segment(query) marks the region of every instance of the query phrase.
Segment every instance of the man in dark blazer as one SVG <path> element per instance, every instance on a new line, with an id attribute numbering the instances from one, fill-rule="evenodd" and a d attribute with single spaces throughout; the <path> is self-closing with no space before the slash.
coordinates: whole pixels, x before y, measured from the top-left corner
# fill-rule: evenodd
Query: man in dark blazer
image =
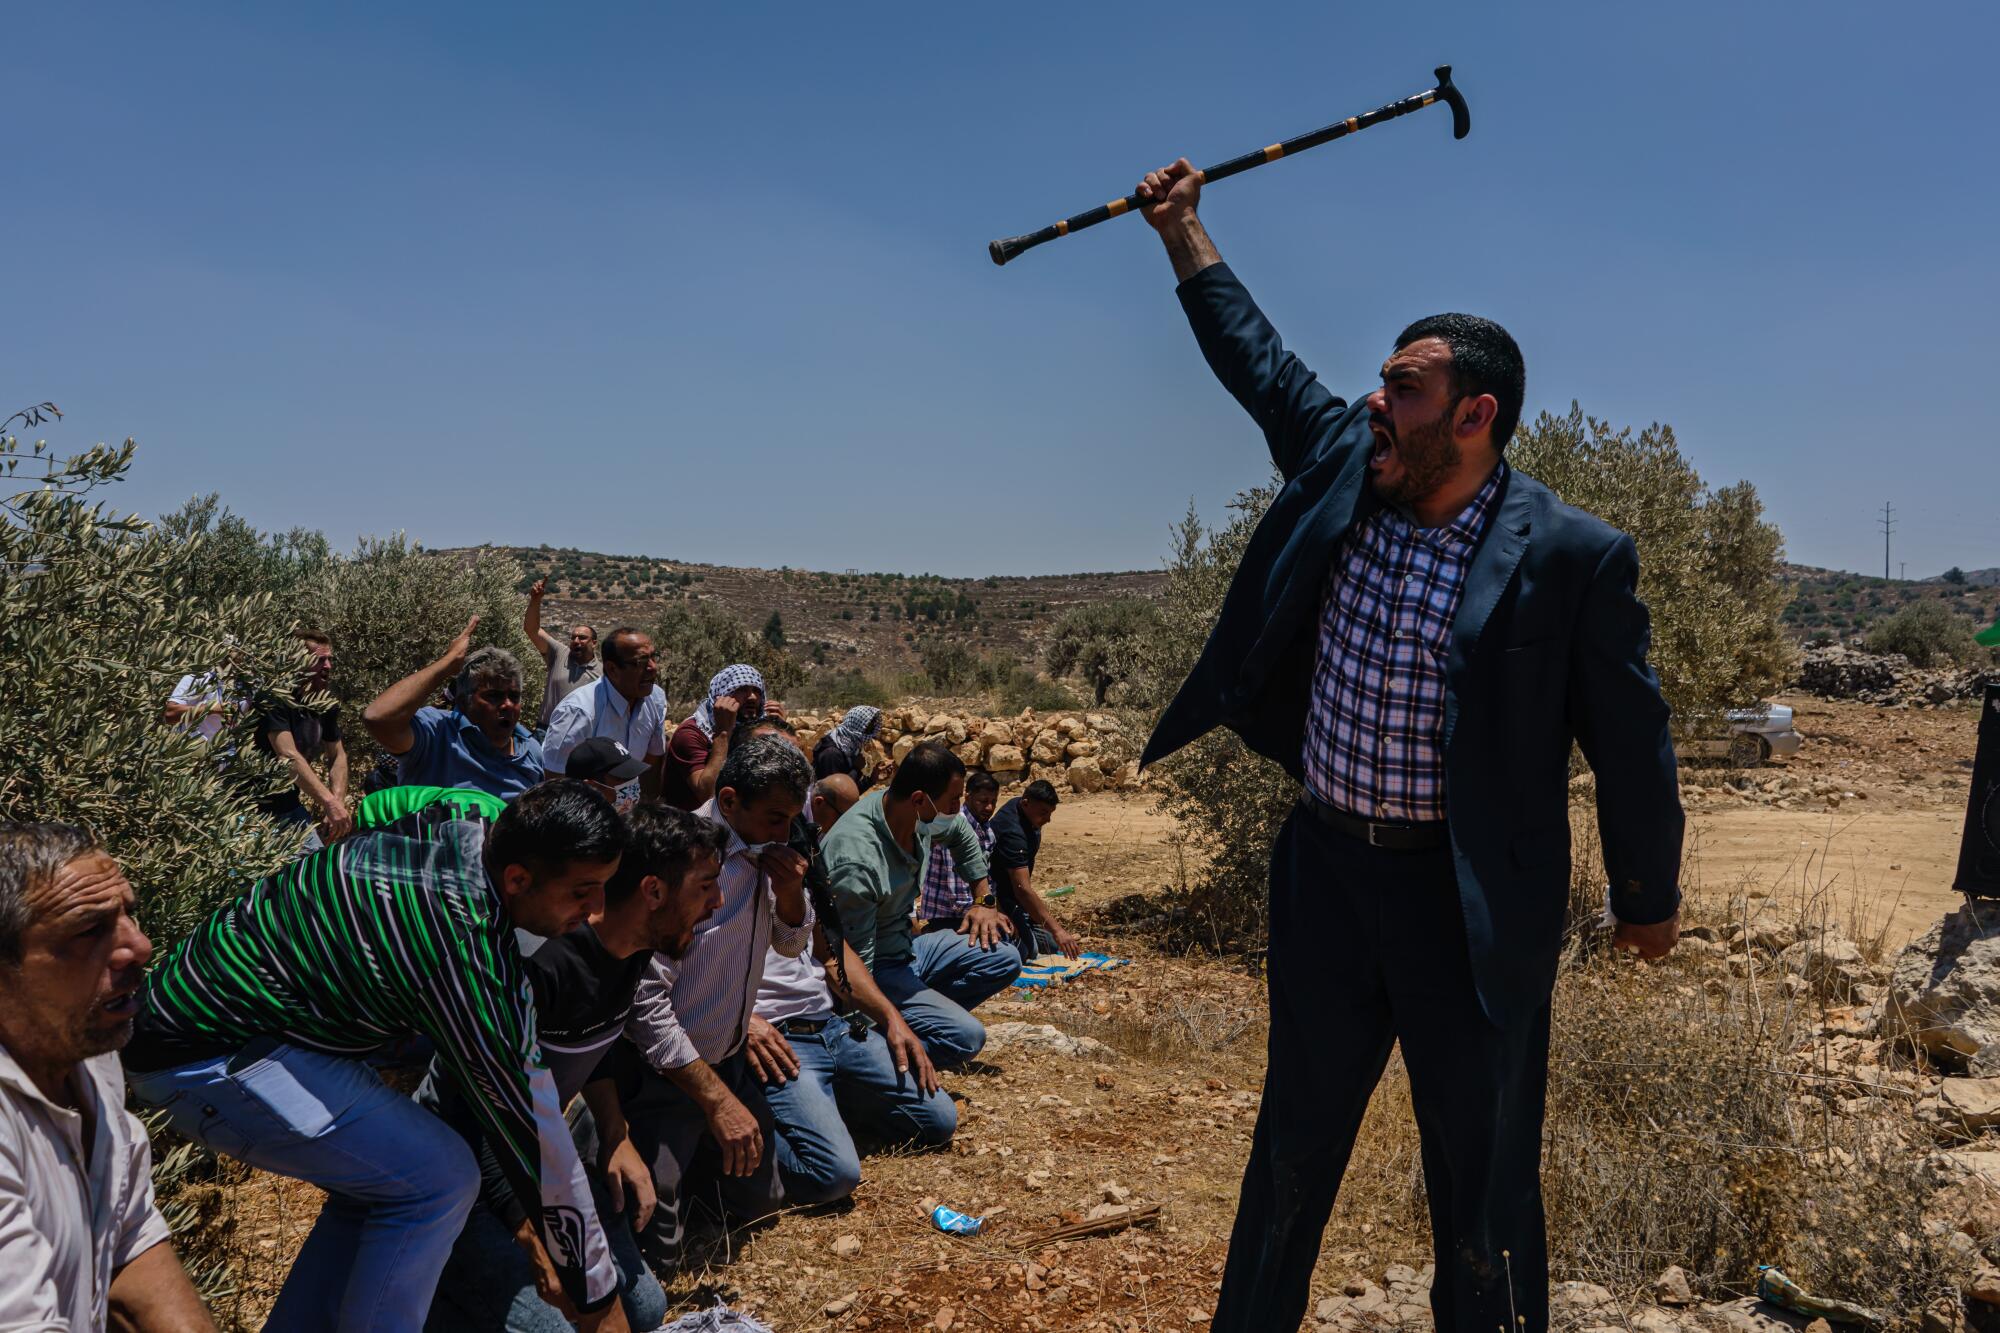
<path id="1" fill-rule="evenodd" d="M 1268 1333 L 1299 1328 L 1318 1249 L 1363 1113 L 1394 1043 L 1400 1040 L 1418 1124 L 1438 1263 L 1431 1298 L 1439 1330 L 1544 1329 L 1549 1285 L 1539 1177 L 1551 997 L 1570 883 L 1567 763 L 1575 740 L 1594 769 L 1615 945 L 1648 958 L 1666 954 L 1677 940 L 1682 819 L 1667 708 L 1646 658 L 1650 631 L 1631 539 L 1506 466 L 1502 455 L 1520 414 L 1525 376 L 1518 347 L 1497 324 L 1464 314 L 1431 317 L 1404 330 L 1374 392 L 1354 405 L 1330 394 L 1290 352 L 1219 255 L 1196 214 L 1202 180 L 1184 160 L 1147 176 L 1138 189 L 1176 270 L 1179 297 L 1210 367 L 1264 431 L 1283 484 L 1249 544 L 1201 658 L 1158 724 L 1143 757 L 1149 764 L 1223 725 L 1306 786 L 1271 854 L 1269 1068 L 1213 1333 Z"/>

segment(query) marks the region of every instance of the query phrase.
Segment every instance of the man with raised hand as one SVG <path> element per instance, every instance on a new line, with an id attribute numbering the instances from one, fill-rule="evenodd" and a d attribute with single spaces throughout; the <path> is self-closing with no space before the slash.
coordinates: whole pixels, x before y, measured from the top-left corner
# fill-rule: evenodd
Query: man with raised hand
<path id="1" fill-rule="evenodd" d="M 263 1170 L 318 1184 L 329 1196 L 271 1311 L 272 1329 L 411 1330 L 422 1326 L 439 1274 L 478 1192 L 480 1174 L 468 1144 L 435 1115 L 385 1086 L 366 1060 L 385 1048 L 419 1035 L 434 1043 L 440 1067 L 492 1143 L 514 1191 L 532 1210 L 567 1297 L 587 1328 L 625 1330 L 615 1267 L 541 1049 L 515 932 L 561 936 L 598 911 L 627 839 L 624 824 L 608 800 L 578 782 L 533 787 L 492 823 L 442 822 L 412 838 L 385 831 L 355 835 L 260 881 L 210 915 L 148 973 L 136 1034 L 125 1061 L 132 1094 L 192 1139 Z"/>
<path id="2" fill-rule="evenodd" d="M 593 685 L 602 675 L 602 663 L 595 629 L 586 622 L 577 622 L 570 627 L 565 646 L 544 631 L 541 622 L 541 607 L 548 579 L 541 577 L 531 586 L 523 622 L 524 632 L 544 658 L 546 678 L 537 726 L 544 731 L 548 728 L 555 709 L 570 694 Z"/>
<path id="3" fill-rule="evenodd" d="M 154 1202 L 148 1133 L 125 1106 L 125 1082 L 117 1052 L 130 1038 L 150 942 L 134 920 L 135 895 L 118 864 L 79 828 L 57 823 L 0 823 L 0 1256 L 0 1328 L 28 1330 L 104 1330 L 110 1317 L 139 1333 L 212 1333 L 214 1326 L 175 1254 L 168 1225 Z"/>
<path id="4" fill-rule="evenodd" d="M 544 768 L 541 745 L 520 722 L 523 676 L 514 655 L 494 646 L 472 650 L 471 637 L 479 619 L 475 615 L 438 660 L 386 688 L 363 711 L 363 722 L 376 742 L 397 759 L 400 783 L 408 786 L 474 787 L 507 801 L 543 780 Z M 448 712 L 428 704 L 449 682 L 452 707 Z"/>
<path id="5" fill-rule="evenodd" d="M 1396 337 L 1377 389 L 1353 405 L 1331 394 L 1289 350 L 1219 254 L 1196 213 L 1203 179 L 1184 159 L 1146 176 L 1137 189 L 1179 280 L 1178 296 L 1209 366 L 1262 430 L 1283 483 L 1246 548 L 1202 656 L 1157 725 L 1142 760 L 1153 763 L 1221 725 L 1287 770 L 1305 789 L 1273 848 L 1268 964 L 1271 1011 L 1268 1075 L 1217 1307 L 1213 1333 L 1260 1333 L 1299 1327 L 1323 1230 L 1371 1093 L 1393 1046 L 1400 1043 L 1418 1124 L 1437 1260 L 1430 1301 L 1440 1333 L 1540 1332 L 1548 1323 L 1548 1270 L 1539 1174 L 1550 1008 L 1570 886 L 1569 763 L 1574 741 L 1592 765 L 1616 946 L 1653 958 L 1675 946 L 1682 819 L 1667 707 L 1646 658 L 1649 633 L 1633 540 L 1509 468 L 1503 458 L 1524 402 L 1524 364 L 1514 340 L 1493 321 L 1456 313 L 1419 320 Z"/>
<path id="6" fill-rule="evenodd" d="M 804 883 L 808 861 L 786 843 L 810 784 L 810 767 L 788 738 L 758 735 L 731 748 L 715 797 L 695 813 L 729 831 L 720 882 L 722 905 L 699 929 L 682 958 L 653 957 L 625 1030 L 630 1041 L 619 1068 L 620 1098 L 632 1142 L 651 1167 L 659 1203 L 640 1239 L 649 1260 L 677 1264 L 684 1236 L 691 1174 L 699 1162 L 716 1165 L 719 1198 L 726 1213 L 746 1221 L 765 1216 L 779 1208 L 784 1197 L 768 1142 L 773 1122 L 742 1050 L 769 949 L 794 957 L 808 947 L 812 924 Z"/>
<path id="7" fill-rule="evenodd" d="M 876 982 L 924 1043 L 933 1063 L 944 1069 L 961 1065 L 984 1048 L 985 1029 L 969 1010 L 1009 986 L 1021 971 L 1021 956 L 1009 943 L 1012 927 L 996 913 L 976 919 L 968 913 L 966 930 L 913 934 L 912 918 L 934 843 L 950 846 L 955 863 L 977 901 L 990 898 L 987 862 L 970 827 L 958 817 L 967 781 L 964 763 L 938 742 L 923 742 L 906 754 L 888 783 L 860 797 L 824 842 L 825 857 L 843 934 Z"/>
<path id="8" fill-rule="evenodd" d="M 526 957 L 525 967 L 537 1010 L 538 1037 L 562 1104 L 582 1093 L 588 1108 L 572 1111 L 571 1124 L 619 1275 L 621 1304 L 633 1329 L 656 1329 L 666 1314 L 666 1296 L 641 1259 L 635 1233 L 648 1226 L 655 1203 L 650 1169 L 632 1145 L 612 1083 L 598 1072 L 629 1020 L 635 991 L 656 952 L 672 960 L 684 957 L 698 927 L 722 904 L 718 880 L 727 831 L 707 820 L 649 800 L 628 814 L 629 841 L 617 873 L 606 883 L 604 910 L 586 924 L 545 942 Z M 491 1140 L 478 1128 L 442 1067 L 435 1066 L 416 1096 L 466 1135 L 477 1149 L 483 1181 L 481 1194 L 445 1268 L 427 1327 L 430 1333 L 473 1333 L 504 1328 L 510 1333 L 558 1333 L 575 1317 L 523 1200 L 511 1187 Z"/>

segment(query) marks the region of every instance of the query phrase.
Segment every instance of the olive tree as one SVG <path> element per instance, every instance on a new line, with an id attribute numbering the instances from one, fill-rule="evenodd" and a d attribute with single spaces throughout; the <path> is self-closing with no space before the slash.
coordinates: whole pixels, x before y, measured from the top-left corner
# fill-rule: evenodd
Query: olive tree
<path id="1" fill-rule="evenodd" d="M 1127 686 L 1127 703 L 1139 704 L 1140 699 L 1129 697 L 1141 681 L 1149 641 L 1159 630 L 1159 611 L 1148 598 L 1126 597 L 1073 607 L 1057 621 L 1043 658 L 1052 677 L 1076 676 L 1088 683 L 1095 705 L 1104 706 L 1113 688 Z"/>
<path id="2" fill-rule="evenodd" d="M 1223 951 L 1252 946 L 1263 938 L 1267 912 L 1268 857 L 1277 832 L 1299 795 L 1299 787 L 1279 765 L 1252 752 L 1233 732 L 1218 728 L 1176 753 L 1155 770 L 1162 807 L 1178 822 L 1177 837 L 1190 865 L 1178 942 Z M 1271 486 L 1241 492 L 1232 503 L 1232 518 L 1218 530 L 1208 530 L 1191 507 L 1174 529 L 1165 589 L 1155 609 L 1155 630 L 1140 641 L 1148 694 L 1163 707 L 1193 667 L 1207 641 L 1244 550 L 1276 491 Z"/>
<path id="3" fill-rule="evenodd" d="M 1588 417 L 1575 404 L 1561 417 L 1545 412 L 1518 433 L 1506 453 L 1511 465 L 1549 486 L 1562 500 L 1593 514 L 1633 537 L 1640 559 L 1639 595 L 1652 613 L 1651 661 L 1679 726 L 1693 726 L 1729 708 L 1753 705 L 1785 682 L 1792 657 L 1779 620 L 1789 595 L 1781 581 L 1782 535 L 1763 516 L 1754 487 L 1746 481 L 1712 492 L 1678 446 L 1671 426 L 1655 424 L 1637 433 Z"/>
<path id="4" fill-rule="evenodd" d="M 342 705 L 342 732 L 358 775 L 378 752 L 359 722 L 361 711 L 382 689 L 437 659 L 473 616 L 479 616 L 472 646 L 500 646 L 517 656 L 524 670 L 523 716 L 534 717 L 545 682 L 545 664 L 521 627 L 526 600 L 517 590 L 523 573 L 514 558 L 492 547 L 461 551 L 429 551 L 400 532 L 389 537 L 362 537 L 353 552 L 329 559 L 300 582 L 293 596 L 292 619 L 330 635 L 335 658 L 330 690 Z"/>
<path id="5" fill-rule="evenodd" d="M 123 481 L 133 464 L 135 444 L 96 447 L 66 460 L 8 435 L 0 440 L 5 479 L 29 485 L 0 502 L 0 657 L 0 820 L 59 820 L 88 828 L 122 864 L 139 895 L 141 917 L 157 947 L 171 944 L 216 904 L 279 864 L 296 841 L 254 810 L 254 797 L 278 789 L 290 777 L 250 743 L 255 708 L 289 689 L 306 659 L 290 633 L 290 618 L 262 592 L 199 590 L 206 534 L 176 535 L 133 515 L 117 513 L 93 494 Z M 210 674 L 230 701 L 225 729 L 213 743 L 163 723 L 161 709 L 181 676 Z M 55 413 L 47 407 L 20 416 L 30 426 Z"/>

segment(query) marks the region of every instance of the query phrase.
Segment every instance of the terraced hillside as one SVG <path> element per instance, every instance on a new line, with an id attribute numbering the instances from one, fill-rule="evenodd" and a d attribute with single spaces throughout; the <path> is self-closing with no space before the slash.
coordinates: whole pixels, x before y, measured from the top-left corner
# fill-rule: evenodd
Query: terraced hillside
<path id="1" fill-rule="evenodd" d="M 1984 626 L 2000 615 L 2000 568 L 1949 571 L 1946 575 L 1910 580 L 1882 578 L 1799 565 L 1786 565 L 1783 576 L 1795 595 L 1783 614 L 1785 626 L 1801 639 L 1825 638 L 1841 640 L 1866 633 L 1869 626 L 1912 603 L 1924 600 L 1941 600 L 1955 612 Z"/>
<path id="2" fill-rule="evenodd" d="M 803 659 L 822 656 L 830 663 L 875 669 L 915 664 L 919 643 L 956 642 L 977 652 L 1006 655 L 1028 664 L 1038 663 L 1047 635 L 1061 614 L 1075 606 L 1124 597 L 1156 595 L 1165 582 L 1163 572 L 1149 571 L 964 579 L 880 573 L 753 569 L 539 546 L 502 548 L 528 571 L 523 588 L 536 577 L 548 577 L 547 614 L 551 620 L 582 619 L 602 627 L 624 622 L 646 625 L 673 601 L 700 600 L 725 610 L 753 634 L 763 633 L 775 614 L 788 651 Z"/>

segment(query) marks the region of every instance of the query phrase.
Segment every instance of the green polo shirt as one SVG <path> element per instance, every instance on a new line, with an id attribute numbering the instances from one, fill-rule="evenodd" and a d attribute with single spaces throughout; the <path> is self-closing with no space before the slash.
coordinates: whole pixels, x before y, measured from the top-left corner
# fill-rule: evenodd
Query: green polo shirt
<path id="1" fill-rule="evenodd" d="M 913 957 L 912 918 L 933 840 L 917 830 L 913 855 L 898 845 L 884 815 L 885 789 L 878 788 L 866 794 L 843 815 L 823 840 L 823 853 L 845 937 L 871 970 L 909 964 Z M 957 872 L 970 884 L 988 877 L 987 859 L 968 823 L 955 819 L 936 841 L 951 850 Z"/>

